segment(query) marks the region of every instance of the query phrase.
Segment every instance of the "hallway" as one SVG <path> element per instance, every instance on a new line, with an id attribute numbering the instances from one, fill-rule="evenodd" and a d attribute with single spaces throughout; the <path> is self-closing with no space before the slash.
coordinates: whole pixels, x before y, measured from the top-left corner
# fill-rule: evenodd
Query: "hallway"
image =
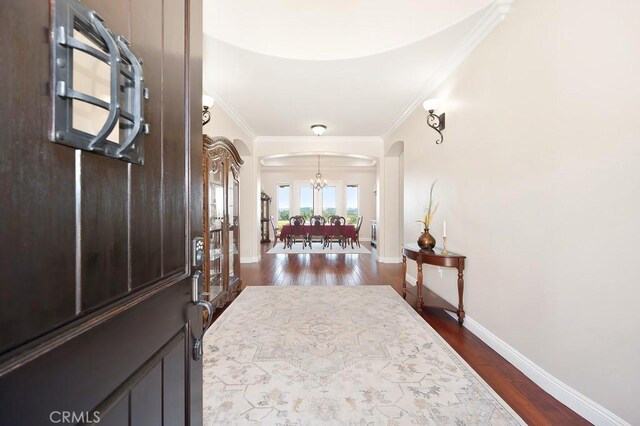
<path id="1" fill-rule="evenodd" d="M 589 423 L 549 395 L 464 327 L 459 327 L 456 320 L 443 311 L 437 309 L 425 308 L 422 316 L 509 405 L 529 424 L 548 424 L 581 425 Z M 378 263 L 375 259 L 375 251 L 366 241 L 363 245 L 372 250 L 372 254 L 348 255 L 314 255 L 304 254 L 282 255 L 265 254 L 271 248 L 271 244 L 261 244 L 262 256 L 260 262 L 242 265 L 243 288 L 247 286 L 261 286 L 322 285 L 331 286 L 390 285 L 401 294 L 401 264 Z M 410 288 L 407 300 L 411 305 L 414 301 Z M 426 297 L 438 297 L 433 293 L 429 292 Z"/>

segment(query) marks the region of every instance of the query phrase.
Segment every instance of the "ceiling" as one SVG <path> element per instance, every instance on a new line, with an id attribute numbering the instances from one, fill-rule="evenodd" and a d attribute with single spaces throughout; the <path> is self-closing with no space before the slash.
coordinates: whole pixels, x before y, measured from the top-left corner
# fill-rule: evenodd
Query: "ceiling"
<path id="1" fill-rule="evenodd" d="M 494 16 L 497 4 L 503 6 L 509 0 L 461 0 L 454 2 L 438 2 L 431 0 L 397 0 L 393 2 L 378 0 L 324 0 L 320 2 L 305 0 L 262 0 L 258 2 L 243 2 L 235 0 L 207 0 L 204 7 L 204 92 L 214 97 L 217 105 L 223 108 L 252 136 L 307 136 L 311 134 L 310 125 L 316 123 L 326 124 L 328 136 L 384 136 L 443 79 L 443 74 L 450 72 Z"/>

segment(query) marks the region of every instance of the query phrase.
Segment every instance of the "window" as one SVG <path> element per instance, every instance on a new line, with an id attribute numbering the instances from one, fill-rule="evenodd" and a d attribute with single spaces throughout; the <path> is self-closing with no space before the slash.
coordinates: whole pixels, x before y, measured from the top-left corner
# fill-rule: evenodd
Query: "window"
<path id="1" fill-rule="evenodd" d="M 352 224 L 357 224 L 357 221 L 359 214 L 358 197 L 359 199 L 358 189 L 358 185 L 346 185 L 346 211 L 347 215 L 346 218 L 347 223 Z"/>
<path id="2" fill-rule="evenodd" d="M 282 185 L 278 185 L 277 190 L 277 219 L 279 228 L 284 224 L 288 222 L 290 215 L 290 187 L 287 183 Z"/>
<path id="3" fill-rule="evenodd" d="M 306 218 L 308 222 L 314 213 L 314 190 L 309 184 L 299 187 L 299 214 Z"/>
<path id="4" fill-rule="evenodd" d="M 322 189 L 322 215 L 326 218 L 332 215 L 337 215 L 337 190 L 336 186 L 327 186 Z"/>

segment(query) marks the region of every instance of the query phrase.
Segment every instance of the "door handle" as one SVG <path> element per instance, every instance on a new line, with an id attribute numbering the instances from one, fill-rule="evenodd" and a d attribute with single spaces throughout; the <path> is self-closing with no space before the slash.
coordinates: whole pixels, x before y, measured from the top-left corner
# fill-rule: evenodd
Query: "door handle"
<path id="1" fill-rule="evenodd" d="M 203 275 L 202 271 L 198 270 L 192 275 L 192 303 L 200 308 L 204 308 L 207 312 L 207 318 L 203 328 L 201 338 L 194 338 L 193 349 L 193 358 L 197 361 L 201 359 L 203 354 L 203 347 L 202 342 L 205 334 L 213 322 L 213 308 L 210 302 L 205 300 L 201 300 L 199 291 L 203 279 Z"/>
<path id="2" fill-rule="evenodd" d="M 203 307 L 207 312 L 207 319 L 205 324 L 203 327 L 203 336 L 212 324 L 213 318 L 213 308 L 210 302 L 204 300 L 200 300 L 196 303 L 197 305 L 198 306 Z"/>

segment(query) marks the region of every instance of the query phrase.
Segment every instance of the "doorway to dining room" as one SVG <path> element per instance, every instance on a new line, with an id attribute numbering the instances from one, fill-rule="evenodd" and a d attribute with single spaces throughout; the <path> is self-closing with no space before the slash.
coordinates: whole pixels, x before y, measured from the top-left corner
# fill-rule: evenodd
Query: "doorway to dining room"
<path id="1" fill-rule="evenodd" d="M 290 218 L 297 215 L 303 216 L 308 226 L 312 216 L 322 216 L 328 225 L 330 216 L 342 216 L 347 226 L 356 227 L 360 216 L 362 223 L 359 235 L 359 241 L 371 241 L 371 221 L 376 219 L 377 161 L 373 158 L 333 153 L 303 153 L 289 156 L 275 155 L 261 159 L 260 185 L 262 191 L 272 198 L 272 212 L 277 216 L 275 221 L 280 229 L 289 223 Z M 319 170 L 326 182 L 324 187 L 315 189 L 309 182 L 318 172 L 318 159 L 320 164 Z"/>

